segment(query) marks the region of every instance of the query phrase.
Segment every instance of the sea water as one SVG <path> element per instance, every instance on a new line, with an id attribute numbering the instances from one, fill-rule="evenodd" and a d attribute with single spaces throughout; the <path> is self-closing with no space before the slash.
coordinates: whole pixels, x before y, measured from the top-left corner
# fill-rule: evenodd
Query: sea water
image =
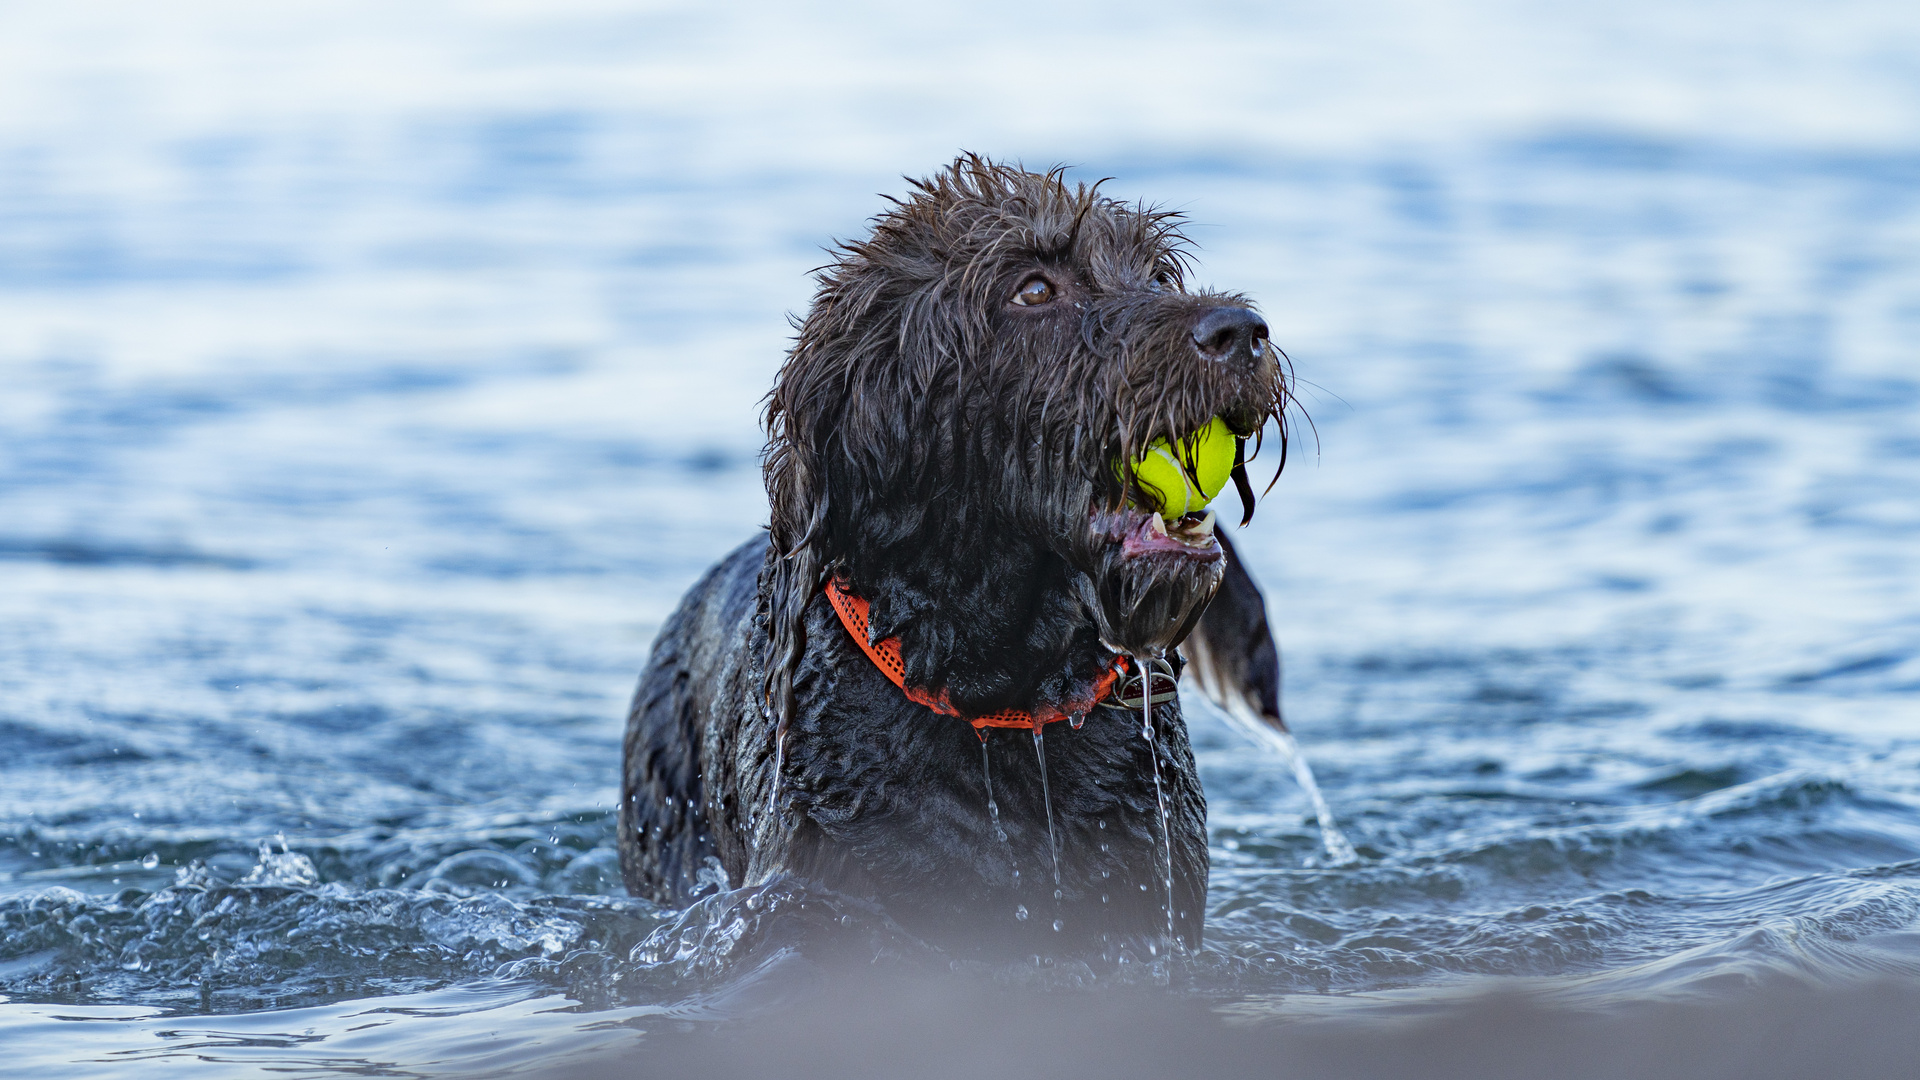
<path id="1" fill-rule="evenodd" d="M 1464 5 L 1439 22 L 1412 3 L 1317 15 L 1276 6 L 1186 20 L 1147 6 L 1083 31 L 1065 52 L 891 8 L 823 17 L 577 3 L 422 9 L 290 5 L 273 16 L 198 4 L 10 11 L 0 169 L 0 1039 L 36 1075 L 85 1075 L 163 1060 L 207 1070 L 482 1075 L 632 1051 L 661 1028 L 778 1013 L 818 951 L 940 967 L 868 905 L 799 888 L 728 893 L 676 914 L 623 895 L 613 841 L 622 717 L 649 641 L 688 583 L 765 521 L 755 418 L 822 250 L 959 147 L 1080 166 L 1074 175 L 1190 214 L 1201 281 L 1249 293 L 1294 361 L 1311 427 L 1239 544 L 1266 593 L 1286 664 L 1285 712 L 1325 791 L 1311 800 L 1280 748 L 1252 742 L 1187 694 L 1213 844 L 1206 940 L 1168 993 L 1244 1019 L 1432 995 L 1517 976 L 1587 1005 L 1727 984 L 1915 974 L 1920 887 L 1920 143 L 1909 122 L 1915 20 L 1896 6 L 1840 5 L 1809 36 L 1787 8 L 1631 5 L 1604 16 Z M 1207 58 L 1186 82 L 1128 78 L 1168 53 Z M 981 978 L 1090 986 L 1118 976 L 1050 968 Z M 1354 857 L 1321 847 L 1336 818 Z"/>

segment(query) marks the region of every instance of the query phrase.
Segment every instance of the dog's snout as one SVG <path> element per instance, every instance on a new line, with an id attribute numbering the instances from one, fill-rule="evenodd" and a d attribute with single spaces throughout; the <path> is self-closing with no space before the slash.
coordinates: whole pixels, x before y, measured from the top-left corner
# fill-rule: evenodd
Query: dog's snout
<path id="1" fill-rule="evenodd" d="M 1205 312 L 1194 324 L 1192 336 L 1202 354 L 1212 359 L 1221 360 L 1244 354 L 1257 359 L 1263 351 L 1269 332 L 1267 325 L 1254 311 L 1240 307 L 1216 307 Z"/>

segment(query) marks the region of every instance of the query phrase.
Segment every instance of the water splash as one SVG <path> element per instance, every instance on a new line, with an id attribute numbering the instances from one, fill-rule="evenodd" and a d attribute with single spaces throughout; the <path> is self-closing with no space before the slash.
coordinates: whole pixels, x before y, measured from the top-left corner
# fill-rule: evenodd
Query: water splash
<path id="1" fill-rule="evenodd" d="M 258 862 L 247 875 L 237 883 L 243 886 L 267 886 L 297 888 L 310 888 L 319 884 L 319 875 L 313 863 L 306 855 L 291 851 L 283 835 L 275 837 L 281 850 L 275 853 L 272 843 L 263 840 L 258 847 Z"/>

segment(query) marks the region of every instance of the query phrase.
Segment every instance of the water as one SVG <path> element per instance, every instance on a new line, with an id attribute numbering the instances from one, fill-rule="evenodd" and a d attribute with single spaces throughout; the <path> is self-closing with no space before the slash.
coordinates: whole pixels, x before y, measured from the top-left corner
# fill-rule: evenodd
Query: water
<path id="1" fill-rule="evenodd" d="M 1045 811 L 1051 861 L 1055 901 L 1060 899 L 1059 849 L 1054 827 L 1052 806 L 1047 774 L 1044 734 L 1041 726 L 1036 725 L 1031 731 L 1042 787 L 1042 800 Z M 998 823 L 998 807 L 992 806 L 991 793 L 989 789 L 990 814 L 997 827 Z"/>
<path id="2" fill-rule="evenodd" d="M 1141 680 L 1141 737 L 1147 743 L 1151 764 L 1157 813 L 1164 857 L 1162 872 L 1164 891 L 1164 910 L 1167 926 L 1166 943 L 1172 955 L 1177 955 L 1173 948 L 1176 941 L 1174 929 L 1175 902 L 1169 816 L 1162 782 L 1160 764 L 1160 749 L 1157 744 L 1152 710 L 1154 691 L 1155 658 L 1135 656 L 1132 663 Z"/>
<path id="3" fill-rule="evenodd" d="M 1311 804 L 1329 865 L 1351 865 L 1359 862 L 1359 856 L 1339 826 L 1312 769 L 1311 763 L 1290 731 L 1279 730 L 1266 722 L 1241 700 L 1235 698 L 1219 713 L 1238 734 L 1252 743 L 1275 751 L 1288 763 L 1296 782 Z"/>
<path id="4" fill-rule="evenodd" d="M 877 971 L 953 973 L 868 906 L 784 884 L 669 914 L 622 895 L 612 840 L 621 716 L 649 640 L 687 583 L 764 519 L 754 416 L 821 248 L 960 145 L 1053 162 L 1193 215 L 1203 280 L 1249 292 L 1296 363 L 1317 431 L 1238 539 L 1268 595 L 1287 666 L 1286 713 L 1332 811 L 1306 796 L 1282 755 L 1188 698 L 1213 840 L 1207 939 L 1156 1005 L 1258 1022 L 1433 1008 L 1503 977 L 1590 1012 L 1725 990 L 1920 975 L 1920 554 L 1920 17 L 1897 5 L 1689 7 L 1368 6 L 1175 14 L 1150 6 L 1017 36 L 892 9 L 742 14 L 580 2 L 391 12 L 373 5 L 45 7 L 8 12 L 0 83 L 0 711 L 0 1039 L 36 1075 L 100 1075 L 135 1061 L 224 1073 L 495 1075 L 633 1052 L 685 1027 L 791 1015 L 838 956 Z M 961 976 L 1058 992 L 1110 976 L 1043 964 Z M 1164 70 L 1165 50 L 1210 57 L 1178 80 L 1111 80 L 1112 71 Z M 1335 813 L 1356 858 L 1322 849 Z"/>
<path id="5" fill-rule="evenodd" d="M 1336 822 L 1329 804 L 1314 775 L 1310 763 L 1289 732 L 1273 732 L 1274 737 L 1282 746 L 1295 780 L 1308 798 L 1321 836 L 1322 844 L 1330 864 L 1336 866 L 1356 865 L 1360 860 L 1357 853 Z"/>

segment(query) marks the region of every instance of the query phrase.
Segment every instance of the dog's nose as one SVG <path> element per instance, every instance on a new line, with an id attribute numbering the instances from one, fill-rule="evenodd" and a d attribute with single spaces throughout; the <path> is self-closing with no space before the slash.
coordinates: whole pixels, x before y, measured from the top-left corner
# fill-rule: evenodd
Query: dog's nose
<path id="1" fill-rule="evenodd" d="M 1240 307 L 1217 307 L 1206 312 L 1193 324 L 1192 337 L 1202 354 L 1214 360 L 1225 360 L 1244 352 L 1256 359 L 1260 357 L 1269 334 L 1267 324 L 1253 311 Z"/>

